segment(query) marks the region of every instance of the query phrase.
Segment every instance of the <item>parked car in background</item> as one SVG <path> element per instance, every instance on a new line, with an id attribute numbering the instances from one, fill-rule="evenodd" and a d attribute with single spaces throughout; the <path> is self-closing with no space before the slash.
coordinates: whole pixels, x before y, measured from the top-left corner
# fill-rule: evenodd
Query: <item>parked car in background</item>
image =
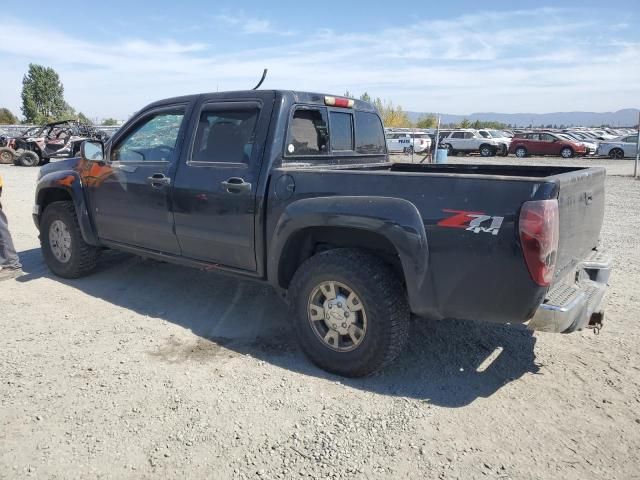
<path id="1" fill-rule="evenodd" d="M 585 146 L 587 150 L 587 155 L 595 155 L 597 151 L 598 147 L 598 142 L 592 139 L 586 140 L 583 139 L 570 132 L 563 133 L 556 133 L 557 136 L 566 140 L 579 143 Z"/>
<path id="2" fill-rule="evenodd" d="M 482 137 L 491 139 L 495 139 L 499 144 L 500 148 L 499 153 L 504 156 L 507 156 L 509 148 L 511 141 L 511 137 L 507 135 L 504 131 L 492 129 L 481 129 L 477 131 Z"/>
<path id="3" fill-rule="evenodd" d="M 559 137 L 558 135 L 544 132 L 528 132 L 516 134 L 512 140 L 509 152 L 514 154 L 520 158 L 530 155 L 549 155 L 560 156 L 564 158 L 570 158 L 579 155 L 585 155 L 587 151 L 586 147 L 582 144 Z"/>
<path id="4" fill-rule="evenodd" d="M 441 141 L 441 145 L 448 150 L 449 155 L 455 155 L 460 152 L 465 153 L 479 153 L 484 157 L 494 156 L 497 152 L 502 151 L 502 143 L 493 138 L 486 138 L 480 134 L 477 130 L 469 129 L 452 130 L 452 133 Z"/>
<path id="5" fill-rule="evenodd" d="M 635 157 L 637 151 L 638 135 L 634 134 L 635 135 L 627 135 L 614 140 L 600 143 L 597 155 L 608 156 L 613 159 L 621 159 L 627 157 Z"/>
<path id="6" fill-rule="evenodd" d="M 416 153 L 428 152 L 431 147 L 431 139 L 428 133 L 424 132 L 412 132 L 404 131 L 386 130 L 386 138 L 387 148 L 389 153 L 411 153 L 412 151 Z"/>

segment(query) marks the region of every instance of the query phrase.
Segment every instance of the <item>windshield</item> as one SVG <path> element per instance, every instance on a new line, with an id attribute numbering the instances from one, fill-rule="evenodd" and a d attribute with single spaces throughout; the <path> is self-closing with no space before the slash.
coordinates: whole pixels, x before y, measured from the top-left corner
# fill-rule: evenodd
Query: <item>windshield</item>
<path id="1" fill-rule="evenodd" d="M 496 130 L 489 130 L 490 135 L 494 138 L 500 138 L 504 137 L 504 133 L 500 131 Z"/>

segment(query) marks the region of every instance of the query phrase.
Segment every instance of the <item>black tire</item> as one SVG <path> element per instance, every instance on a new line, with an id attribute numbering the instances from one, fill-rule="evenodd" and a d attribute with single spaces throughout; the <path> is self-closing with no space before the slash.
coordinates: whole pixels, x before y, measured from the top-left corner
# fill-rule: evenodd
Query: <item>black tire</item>
<path id="1" fill-rule="evenodd" d="M 524 158 L 526 157 L 528 153 L 526 148 L 521 146 L 515 149 L 515 153 L 516 157 L 520 158 Z"/>
<path id="2" fill-rule="evenodd" d="M 99 248 L 90 245 L 85 242 L 82 236 L 73 203 L 68 201 L 52 202 L 45 209 L 40 222 L 40 240 L 42 252 L 45 262 L 52 272 L 58 276 L 69 279 L 82 277 L 94 270 L 100 252 Z M 61 261 L 54 255 L 50 241 L 50 231 L 52 223 L 57 220 L 61 221 L 67 229 L 70 235 L 70 258 L 65 262 Z"/>
<path id="3" fill-rule="evenodd" d="M 624 152 L 622 149 L 618 148 L 613 148 L 609 153 L 609 157 L 612 159 L 623 159 L 624 157 Z"/>
<path id="4" fill-rule="evenodd" d="M 490 145 L 486 144 L 482 144 L 479 148 L 480 155 L 483 157 L 487 157 L 494 156 L 495 154 L 496 149 Z"/>
<path id="5" fill-rule="evenodd" d="M 449 155 L 451 157 L 455 157 L 457 152 L 456 152 L 450 144 L 446 143 L 442 146 L 445 147 L 447 150 L 447 155 Z"/>
<path id="6" fill-rule="evenodd" d="M 28 167 L 33 167 L 38 166 L 40 162 L 40 157 L 34 152 L 30 151 L 26 151 L 20 155 L 17 159 L 17 164 L 21 166 Z"/>
<path id="7" fill-rule="evenodd" d="M 0 164 L 10 164 L 14 163 L 15 159 L 15 151 L 12 149 L 8 147 L 0 147 Z"/>
<path id="8" fill-rule="evenodd" d="M 572 158 L 574 155 L 574 150 L 569 147 L 563 147 L 560 152 L 560 156 L 563 158 L 567 159 L 568 158 Z"/>
<path id="9" fill-rule="evenodd" d="M 501 156 L 507 157 L 509 153 L 509 149 L 507 145 L 503 145 L 501 151 Z"/>
<path id="10" fill-rule="evenodd" d="M 303 351 L 314 364 L 327 371 L 348 377 L 359 377 L 371 374 L 390 364 L 402 352 L 408 337 L 410 311 L 404 288 L 392 268 L 377 257 L 362 251 L 353 249 L 335 249 L 318 254 L 305 261 L 296 272 L 289 288 L 290 303 L 296 335 Z M 338 282 L 347 286 L 358 296 L 366 313 L 367 327 L 360 344 L 350 351 L 335 351 L 318 337 L 311 324 L 309 313 L 309 304 L 312 292 L 323 282 Z"/>

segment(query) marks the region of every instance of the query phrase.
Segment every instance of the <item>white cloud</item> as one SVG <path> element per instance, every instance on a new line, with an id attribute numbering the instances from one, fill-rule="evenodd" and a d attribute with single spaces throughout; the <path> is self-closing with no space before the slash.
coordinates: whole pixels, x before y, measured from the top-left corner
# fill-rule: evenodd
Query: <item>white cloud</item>
<path id="1" fill-rule="evenodd" d="M 305 36 L 285 37 L 269 20 L 251 19 L 242 14 L 219 16 L 218 20 L 244 33 L 262 34 L 255 48 L 222 49 L 214 47 L 215 39 L 184 43 L 168 37 L 161 40 L 126 38 L 114 43 L 97 42 L 75 32 L 69 34 L 12 19 L 5 24 L 4 38 L 21 40 L 0 43 L 0 60 L 3 66 L 3 87 L 0 91 L 0 103 L 17 111 L 22 75 L 31 61 L 53 66 L 61 74 L 68 102 L 91 117 L 123 117 L 156 99 L 195 92 L 251 88 L 256 83 L 264 67 L 270 68 L 264 87 L 343 93 L 345 89 L 357 93 L 364 91 L 391 100 L 409 110 L 468 114 L 475 111 L 532 112 L 575 110 L 599 111 L 636 106 L 640 93 L 640 41 L 626 37 L 622 39 L 602 25 L 602 19 L 594 19 L 593 23 L 572 19 L 556 9 L 535 10 L 469 15 L 446 21 L 420 22 L 401 28 L 390 28 L 368 33 L 348 33 L 321 28 Z"/>
<path id="2" fill-rule="evenodd" d="M 270 20 L 248 16 L 242 10 L 234 14 L 225 13 L 217 15 L 214 18 L 219 21 L 230 26 L 239 27 L 241 32 L 245 34 L 269 34 L 287 36 L 293 35 L 292 31 L 282 29 L 275 26 Z"/>

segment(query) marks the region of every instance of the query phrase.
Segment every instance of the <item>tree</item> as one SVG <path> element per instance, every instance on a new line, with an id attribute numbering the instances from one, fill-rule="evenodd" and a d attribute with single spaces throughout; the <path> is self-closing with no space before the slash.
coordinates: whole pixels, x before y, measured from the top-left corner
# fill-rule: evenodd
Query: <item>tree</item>
<path id="1" fill-rule="evenodd" d="M 459 127 L 460 128 L 470 128 L 471 126 L 471 122 L 466 118 L 465 118 L 460 122 Z"/>
<path id="2" fill-rule="evenodd" d="M 355 98 L 347 89 L 343 95 L 343 97 L 348 98 Z"/>
<path id="3" fill-rule="evenodd" d="M 78 121 L 83 124 L 92 125 L 93 122 L 85 115 L 81 112 L 78 112 L 77 116 L 76 116 Z"/>
<path id="4" fill-rule="evenodd" d="M 9 125 L 18 123 L 18 119 L 15 116 L 9 109 L 5 108 L 0 108 L 0 124 L 9 124 Z"/>
<path id="5" fill-rule="evenodd" d="M 430 128 L 435 128 L 437 125 L 437 118 L 432 114 L 428 114 L 430 115 L 426 115 L 422 116 L 417 120 L 416 125 L 417 128 L 421 128 L 425 129 Z"/>
<path id="6" fill-rule="evenodd" d="M 358 98 L 363 101 L 370 102 L 373 100 L 367 92 L 365 92 Z"/>
<path id="7" fill-rule="evenodd" d="M 54 69 L 35 64 L 30 64 L 27 74 L 23 77 L 22 102 L 22 112 L 27 123 L 44 123 L 50 121 L 58 120 L 67 113 L 69 106 L 64 100 L 64 89 L 57 73 Z"/>
<path id="8" fill-rule="evenodd" d="M 119 123 L 119 121 L 113 118 L 107 118 L 103 120 L 102 125 L 103 126 L 117 126 Z"/>

